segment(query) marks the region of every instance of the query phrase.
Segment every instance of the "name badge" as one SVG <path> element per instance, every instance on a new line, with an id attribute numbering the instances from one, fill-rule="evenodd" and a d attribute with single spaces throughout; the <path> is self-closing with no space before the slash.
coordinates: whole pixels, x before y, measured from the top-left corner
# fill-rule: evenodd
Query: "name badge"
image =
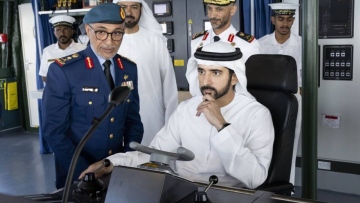
<path id="1" fill-rule="evenodd" d="M 96 87 L 83 87 L 82 90 L 84 92 L 98 92 L 98 88 Z"/>

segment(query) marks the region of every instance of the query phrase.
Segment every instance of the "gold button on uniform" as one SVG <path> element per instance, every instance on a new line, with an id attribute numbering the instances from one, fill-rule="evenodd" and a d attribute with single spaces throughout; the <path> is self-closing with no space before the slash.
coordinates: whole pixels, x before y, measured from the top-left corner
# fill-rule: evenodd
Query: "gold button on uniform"
<path id="1" fill-rule="evenodd" d="M 111 117 L 110 121 L 113 122 L 114 122 L 115 118 L 114 120 L 114 117 Z"/>
<path id="2" fill-rule="evenodd" d="M 113 134 L 110 134 L 109 138 L 110 137 L 111 140 L 113 138 Z"/>
<path id="3" fill-rule="evenodd" d="M 89 101 L 88 104 L 91 105 L 92 105 L 92 101 Z"/>
<path id="4" fill-rule="evenodd" d="M 130 99 L 128 99 L 127 101 L 129 104 L 130 100 Z"/>
<path id="5" fill-rule="evenodd" d="M 112 153 L 112 150 L 109 150 L 109 155 L 113 154 Z"/>

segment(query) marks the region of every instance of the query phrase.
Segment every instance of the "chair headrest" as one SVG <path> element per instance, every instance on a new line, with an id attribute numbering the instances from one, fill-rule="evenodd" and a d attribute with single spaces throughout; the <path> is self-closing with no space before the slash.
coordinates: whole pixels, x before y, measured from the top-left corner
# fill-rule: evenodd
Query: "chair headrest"
<path id="1" fill-rule="evenodd" d="M 246 65 L 247 87 L 251 89 L 259 89 L 279 91 L 284 91 L 292 93 L 296 93 L 298 88 L 297 77 L 297 68 L 295 59 L 293 57 L 285 55 L 259 54 L 253 55 L 246 61 Z"/>

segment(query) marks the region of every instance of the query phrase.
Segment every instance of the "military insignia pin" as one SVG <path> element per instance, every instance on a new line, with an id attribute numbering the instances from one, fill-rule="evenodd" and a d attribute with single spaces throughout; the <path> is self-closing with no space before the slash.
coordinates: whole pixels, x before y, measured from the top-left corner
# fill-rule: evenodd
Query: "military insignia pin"
<path id="1" fill-rule="evenodd" d="M 120 58 L 116 58 L 118 59 L 116 60 L 118 65 L 120 69 L 124 69 L 123 65 Z"/>
<path id="2" fill-rule="evenodd" d="M 124 75 L 124 80 L 127 80 L 129 76 L 128 75 Z"/>
<path id="3" fill-rule="evenodd" d="M 125 17 L 125 12 L 123 8 L 121 8 L 120 11 L 120 15 L 122 19 L 125 19 L 126 15 Z"/>
<path id="4" fill-rule="evenodd" d="M 72 54 L 73 59 L 74 58 L 77 58 L 79 56 L 76 52 L 75 54 Z"/>
<path id="5" fill-rule="evenodd" d="M 85 60 L 85 62 L 87 69 L 92 69 L 94 66 L 93 61 L 90 57 L 86 57 Z"/>

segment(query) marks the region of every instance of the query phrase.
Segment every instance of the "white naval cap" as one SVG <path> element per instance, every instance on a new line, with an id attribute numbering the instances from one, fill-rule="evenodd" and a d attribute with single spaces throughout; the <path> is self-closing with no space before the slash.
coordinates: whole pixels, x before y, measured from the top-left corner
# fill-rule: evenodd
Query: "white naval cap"
<path id="1" fill-rule="evenodd" d="M 63 25 L 72 27 L 74 22 L 75 22 L 75 18 L 72 17 L 67 15 L 59 15 L 52 17 L 49 21 L 53 26 L 53 28 L 57 26 Z"/>
<path id="2" fill-rule="evenodd" d="M 299 4 L 283 3 L 270 3 L 272 4 L 267 4 L 271 7 L 272 11 L 272 15 L 274 16 L 279 15 L 295 15 L 295 12 L 296 10 L 299 6 Z"/>

